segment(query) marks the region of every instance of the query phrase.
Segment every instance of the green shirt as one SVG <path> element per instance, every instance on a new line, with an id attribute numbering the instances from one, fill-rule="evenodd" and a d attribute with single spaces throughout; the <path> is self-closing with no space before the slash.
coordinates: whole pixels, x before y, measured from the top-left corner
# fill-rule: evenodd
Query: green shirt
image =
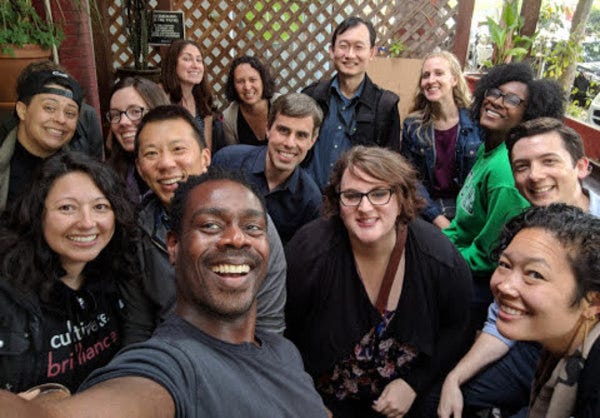
<path id="1" fill-rule="evenodd" d="M 496 266 L 496 260 L 491 256 L 497 245 L 500 233 L 505 222 L 529 206 L 528 201 L 522 197 L 515 187 L 506 146 L 502 144 L 487 152 L 483 143 L 478 150 L 476 161 L 457 197 L 456 215 L 448 228 L 442 230 L 456 246 L 469 265 L 475 277 L 490 277 Z"/>

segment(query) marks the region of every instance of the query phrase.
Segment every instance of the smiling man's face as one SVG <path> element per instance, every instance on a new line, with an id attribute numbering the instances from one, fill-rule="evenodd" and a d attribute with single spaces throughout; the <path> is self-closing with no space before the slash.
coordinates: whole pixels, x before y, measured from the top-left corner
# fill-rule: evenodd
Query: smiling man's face
<path id="1" fill-rule="evenodd" d="M 191 189 L 187 198 L 183 214 L 179 236 L 173 232 L 169 233 L 167 243 L 171 262 L 175 265 L 178 283 L 178 300 L 184 301 L 214 317 L 225 318 L 236 318 L 247 314 L 254 304 L 258 290 L 266 275 L 269 253 L 269 245 L 267 235 L 266 213 L 257 196 L 245 186 L 230 180 L 209 180 Z"/>
<path id="2" fill-rule="evenodd" d="M 139 148 L 136 160 L 136 166 L 139 173 L 164 206 L 168 207 L 179 182 L 185 182 L 190 175 L 199 175 L 205 172 L 210 163 L 210 151 L 206 148 L 201 148 L 200 144 L 194 135 L 194 131 L 187 121 L 180 118 L 147 123 L 138 134 Z"/>

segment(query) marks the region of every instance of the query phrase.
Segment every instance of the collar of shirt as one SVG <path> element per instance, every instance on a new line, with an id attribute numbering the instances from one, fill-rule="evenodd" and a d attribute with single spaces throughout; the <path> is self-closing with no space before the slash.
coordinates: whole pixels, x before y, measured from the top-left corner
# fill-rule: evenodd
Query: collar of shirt
<path id="1" fill-rule="evenodd" d="M 269 193 L 268 188 L 268 184 L 266 174 L 266 161 L 268 149 L 268 146 L 257 147 L 256 157 L 249 171 L 250 173 L 259 177 L 264 181 L 265 190 Z M 276 192 L 274 191 L 289 189 L 292 194 L 296 192 L 299 180 L 299 170 L 301 169 L 298 165 L 289 177 L 284 182 L 271 192 Z"/>
<path id="2" fill-rule="evenodd" d="M 355 104 L 361 96 L 365 86 L 365 82 L 366 76 L 363 80 L 354 94 L 351 98 L 346 98 L 342 93 L 340 87 L 338 76 L 336 75 L 333 79 L 331 85 L 332 92 L 334 92 L 337 96 L 346 106 Z"/>

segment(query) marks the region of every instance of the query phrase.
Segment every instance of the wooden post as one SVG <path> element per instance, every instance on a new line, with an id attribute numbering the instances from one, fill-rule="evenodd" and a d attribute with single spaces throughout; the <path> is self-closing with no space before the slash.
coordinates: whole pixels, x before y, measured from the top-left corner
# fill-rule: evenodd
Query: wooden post
<path id="1" fill-rule="evenodd" d="M 458 0 L 458 10 L 455 35 L 453 48 L 453 52 L 457 57 L 463 69 L 467 58 L 469 43 L 470 31 L 473 14 L 475 0 Z"/>

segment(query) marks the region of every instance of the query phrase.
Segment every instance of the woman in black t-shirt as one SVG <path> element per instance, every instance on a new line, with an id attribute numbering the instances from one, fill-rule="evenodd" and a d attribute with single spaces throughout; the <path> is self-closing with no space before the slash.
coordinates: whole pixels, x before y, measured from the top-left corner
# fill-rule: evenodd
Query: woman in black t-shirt
<path id="1" fill-rule="evenodd" d="M 133 210 L 124 192 L 123 184 L 110 168 L 80 153 L 60 153 L 44 161 L 30 189 L 3 214 L 0 229 L 0 354 L 0 388 L 17 392 L 42 383 L 55 382 L 74 391 L 90 372 L 108 362 L 124 343 L 124 330 L 129 328 L 125 321 L 138 305 L 130 297 L 136 293 L 127 290 L 135 286 L 137 271 L 131 238 L 135 227 Z"/>

